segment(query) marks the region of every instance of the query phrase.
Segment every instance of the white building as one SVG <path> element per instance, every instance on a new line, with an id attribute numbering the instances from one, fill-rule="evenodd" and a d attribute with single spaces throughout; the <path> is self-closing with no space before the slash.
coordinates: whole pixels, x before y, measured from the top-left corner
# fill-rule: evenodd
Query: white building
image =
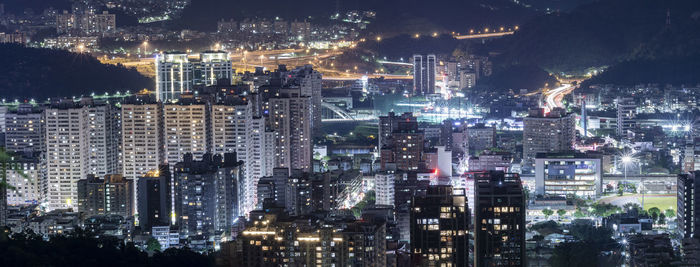
<path id="1" fill-rule="evenodd" d="M 36 204 L 40 203 L 43 198 L 43 188 L 46 184 L 46 167 L 43 155 L 39 152 L 20 156 L 13 159 L 13 163 L 14 167 L 7 170 L 7 183 L 15 189 L 7 189 L 7 205 L 19 205 Z M 21 173 L 14 170 L 19 169 Z"/>
<path id="2" fill-rule="evenodd" d="M 6 114 L 8 113 L 8 109 L 7 106 L 0 106 L 0 133 L 5 133 L 6 131 L 6 125 L 5 127 L 6 121 Z"/>
<path id="3" fill-rule="evenodd" d="M 566 196 L 572 194 L 583 197 L 594 197 L 599 196 L 602 192 L 602 175 L 603 171 L 602 158 L 580 153 L 542 153 L 537 155 L 535 162 L 535 190 L 537 195 Z"/>
<path id="4" fill-rule="evenodd" d="M 216 85 L 219 78 L 220 79 L 225 79 L 232 80 L 233 71 L 232 64 L 229 53 L 221 51 L 208 51 L 200 54 L 200 61 L 194 63 L 194 85 Z"/>
<path id="5" fill-rule="evenodd" d="M 171 52 L 157 55 L 155 60 L 156 74 L 156 92 L 158 100 L 164 102 L 174 102 L 178 100 L 180 95 L 192 91 L 195 85 L 216 85 L 219 79 L 229 79 L 229 84 L 233 77 L 233 71 L 229 53 L 221 51 L 207 51 L 199 55 L 199 61 L 190 61 L 188 54 L 180 52 Z"/>
<path id="6" fill-rule="evenodd" d="M 122 134 L 122 151 L 123 177 L 130 179 L 137 179 L 144 176 L 149 171 L 154 170 L 158 170 L 158 165 L 164 161 L 162 150 L 163 145 L 162 142 L 162 114 L 161 105 L 154 103 L 146 103 L 138 104 L 135 103 L 131 104 L 122 104 L 121 118 Z"/>
<path id="7" fill-rule="evenodd" d="M 208 152 L 207 119 L 207 106 L 204 104 L 189 104 L 180 103 L 176 104 L 166 104 L 163 108 L 164 149 L 166 162 L 172 166 L 177 163 L 182 161 L 185 154 L 191 153 L 196 161 L 201 161 L 204 154 Z"/>
<path id="8" fill-rule="evenodd" d="M 244 161 L 243 181 L 241 185 L 242 193 L 239 210 L 242 214 L 246 214 L 255 208 L 257 200 L 257 184 L 260 178 L 272 175 L 272 170 L 274 166 L 274 140 L 266 137 L 265 122 L 264 118 L 257 118 L 253 117 L 252 103 L 238 99 L 236 101 L 213 105 L 211 113 L 212 153 L 217 154 L 236 152 L 238 159 Z"/>
<path id="9" fill-rule="evenodd" d="M 164 102 L 176 101 L 182 93 L 191 92 L 193 85 L 193 64 L 189 60 L 186 53 L 171 52 L 170 53 L 160 54 L 156 55 L 155 61 L 156 77 L 156 92 L 157 100 Z"/>
<path id="10" fill-rule="evenodd" d="M 122 147 L 121 151 L 122 163 L 122 173 L 123 177 L 134 180 L 134 206 L 138 208 L 138 179 L 145 176 L 147 172 L 159 169 L 159 165 L 165 161 L 163 151 L 163 145 L 162 110 L 160 104 L 148 99 L 142 95 L 143 98 L 137 98 L 122 104 L 121 117 L 121 139 Z"/>
<path id="11" fill-rule="evenodd" d="M 385 205 L 394 206 L 395 200 L 395 174 L 392 172 L 381 172 L 374 175 L 375 191 L 376 201 L 376 205 Z"/>
<path id="12" fill-rule="evenodd" d="M 47 210 L 71 208 L 78 211 L 77 198 L 77 181 L 86 177 L 89 172 L 89 135 L 88 109 L 77 105 L 70 100 L 66 100 L 45 110 L 47 178 Z"/>

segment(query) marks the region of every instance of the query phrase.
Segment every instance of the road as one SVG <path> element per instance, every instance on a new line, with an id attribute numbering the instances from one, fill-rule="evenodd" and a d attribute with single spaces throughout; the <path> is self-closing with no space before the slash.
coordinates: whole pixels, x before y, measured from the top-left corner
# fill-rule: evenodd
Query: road
<path id="1" fill-rule="evenodd" d="M 546 101 L 546 107 L 550 110 L 556 107 L 563 108 L 562 99 L 563 101 L 564 96 L 572 92 L 574 88 L 571 84 L 564 84 L 561 86 L 544 92 Z"/>
<path id="2" fill-rule="evenodd" d="M 302 49 L 282 49 L 278 50 L 263 50 L 244 52 L 232 52 L 230 57 L 232 61 L 232 65 L 235 70 L 240 72 L 245 71 L 254 71 L 255 67 L 264 67 L 271 70 L 276 68 L 281 64 L 289 66 L 297 66 L 310 64 L 324 75 L 324 80 L 355 80 L 362 79 L 364 75 L 368 78 L 378 78 L 383 77 L 387 79 L 413 79 L 413 75 L 401 75 L 381 73 L 375 73 L 367 74 L 354 72 L 350 70 L 340 70 L 326 67 L 322 67 L 323 63 L 333 57 L 343 53 L 342 49 L 330 49 L 324 52 L 316 54 L 308 54 L 297 55 L 309 51 Z M 112 60 L 99 58 L 106 64 L 121 64 L 127 67 L 142 67 L 151 66 L 155 63 L 153 57 L 145 58 L 120 58 Z M 147 68 L 139 68 L 138 70 L 151 77 L 155 77 L 155 69 Z M 195 54 L 190 56 L 194 59 L 199 57 Z"/>

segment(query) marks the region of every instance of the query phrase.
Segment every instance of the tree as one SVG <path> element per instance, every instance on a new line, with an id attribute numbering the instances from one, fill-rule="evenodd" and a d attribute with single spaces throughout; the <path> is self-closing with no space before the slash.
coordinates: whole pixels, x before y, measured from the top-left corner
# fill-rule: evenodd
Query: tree
<path id="1" fill-rule="evenodd" d="M 146 246 L 146 250 L 154 252 L 157 251 L 161 251 L 161 245 L 158 240 L 152 237 L 148 240 L 147 241 Z"/>
<path id="2" fill-rule="evenodd" d="M 573 216 L 576 218 L 580 218 L 585 217 L 585 215 L 580 209 L 578 210 L 575 212 L 574 212 Z"/>
<path id="3" fill-rule="evenodd" d="M 672 209 L 667 209 L 665 212 L 665 216 L 670 219 L 676 217 L 675 211 Z"/>
<path id="4" fill-rule="evenodd" d="M 552 267 L 581 267 L 594 266 L 598 265 L 597 260 L 598 251 L 592 244 L 581 241 L 575 241 L 573 242 L 567 242 L 559 245 L 552 251 L 552 257 L 548 260 Z"/>
<path id="5" fill-rule="evenodd" d="M 618 187 L 618 196 L 623 196 L 624 192 L 622 188 L 623 187 Z"/>
<path id="6" fill-rule="evenodd" d="M 14 164 L 14 157 L 3 148 L 0 148 L 0 173 L 1 177 L 0 182 L 0 227 L 4 227 L 6 223 L 7 191 L 8 189 L 13 190 L 14 186 L 10 185 L 7 181 L 7 175 L 8 171 L 13 171 L 17 173 L 22 177 L 27 178 L 27 177 L 17 164 Z"/>
<path id="7" fill-rule="evenodd" d="M 664 213 L 660 213 L 658 219 L 658 224 L 666 224 L 666 215 Z"/>
<path id="8" fill-rule="evenodd" d="M 547 218 L 552 215 L 553 215 L 554 212 L 550 209 L 543 209 L 542 212 L 545 216 L 545 218 Z"/>
<path id="9" fill-rule="evenodd" d="M 626 212 L 627 211 L 634 209 L 638 209 L 636 210 L 641 211 L 641 206 L 639 204 L 630 202 L 625 204 L 624 203 L 623 208 Z"/>
<path id="10" fill-rule="evenodd" d="M 659 214 L 661 214 L 661 213 L 660 209 L 656 207 L 653 207 L 648 210 L 649 215 L 651 215 L 653 221 L 655 222 L 659 218 Z"/>
<path id="11" fill-rule="evenodd" d="M 561 217 L 565 215 L 566 215 L 567 211 L 563 209 L 559 209 L 558 211 L 557 209 L 557 213 L 559 217 Z"/>

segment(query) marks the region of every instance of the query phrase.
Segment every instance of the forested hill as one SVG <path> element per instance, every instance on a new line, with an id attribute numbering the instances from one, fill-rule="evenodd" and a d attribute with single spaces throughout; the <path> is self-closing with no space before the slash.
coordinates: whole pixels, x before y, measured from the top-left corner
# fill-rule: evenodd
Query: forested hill
<path id="1" fill-rule="evenodd" d="M 525 64 L 538 66 L 550 72 L 561 73 L 582 74 L 593 68 L 614 65 L 621 62 L 640 59 L 664 59 L 691 56 L 698 53 L 700 36 L 700 1 L 688 0 L 660 1 L 656 0 L 602 0 L 578 7 L 570 12 L 549 14 L 538 17 L 525 24 L 515 35 L 494 41 L 491 47 L 504 53 L 495 59 L 499 65 Z M 670 26 L 665 23 L 670 12 Z"/>
<path id="2" fill-rule="evenodd" d="M 102 64 L 95 58 L 88 54 L 79 54 L 61 50 L 30 48 L 9 44 L 0 44 L 0 57 L 4 63 L 0 65 L 0 96 L 8 100 L 17 98 L 21 99 L 32 98 L 39 100 L 49 97 L 61 97 L 87 95 L 91 93 L 101 93 L 131 90 L 136 91 L 145 88 L 151 89 L 155 86 L 153 80 L 140 74 L 134 69 L 130 69 L 120 66 Z"/>

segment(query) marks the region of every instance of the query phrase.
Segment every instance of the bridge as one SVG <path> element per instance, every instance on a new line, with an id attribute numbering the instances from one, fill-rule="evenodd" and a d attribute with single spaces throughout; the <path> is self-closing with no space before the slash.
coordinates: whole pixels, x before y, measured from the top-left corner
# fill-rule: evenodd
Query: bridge
<path id="1" fill-rule="evenodd" d="M 322 122 L 343 122 L 366 121 L 371 121 L 376 120 L 379 118 L 372 114 L 363 114 L 360 112 L 348 112 L 347 110 L 337 106 L 331 103 L 322 102 Z"/>
<path id="2" fill-rule="evenodd" d="M 500 31 L 502 32 L 482 33 L 463 35 L 454 35 L 453 37 L 458 40 L 475 39 L 492 38 L 505 36 L 507 35 L 511 35 L 515 33 L 515 31 Z"/>
<path id="3" fill-rule="evenodd" d="M 411 63 L 403 62 L 391 61 L 383 60 L 379 60 L 378 63 L 388 65 L 393 65 L 406 66 L 413 67 L 413 64 Z"/>

